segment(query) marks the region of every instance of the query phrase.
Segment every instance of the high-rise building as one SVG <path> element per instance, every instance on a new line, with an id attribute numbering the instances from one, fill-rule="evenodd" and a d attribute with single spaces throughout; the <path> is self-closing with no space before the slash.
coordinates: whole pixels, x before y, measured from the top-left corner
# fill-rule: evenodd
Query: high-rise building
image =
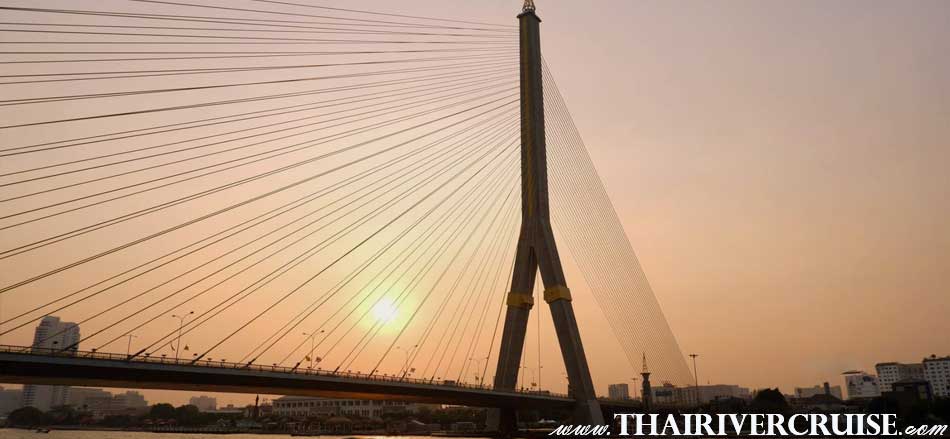
<path id="1" fill-rule="evenodd" d="M 75 387 L 70 389 L 67 404 L 76 408 L 81 409 L 86 408 L 89 404 L 89 400 L 93 398 L 112 398 L 112 394 L 110 392 L 96 388 Z"/>
<path id="2" fill-rule="evenodd" d="M 212 411 L 216 410 L 217 406 L 216 398 L 203 395 L 194 397 L 190 397 L 189 404 L 197 407 L 202 412 Z"/>
<path id="3" fill-rule="evenodd" d="M 950 397 L 950 356 L 940 357 L 933 356 L 924 359 L 922 362 L 924 369 L 924 379 L 929 382 L 934 396 L 943 398 Z"/>
<path id="4" fill-rule="evenodd" d="M 75 352 L 78 348 L 80 337 L 79 327 L 76 323 L 68 322 L 62 322 L 59 317 L 51 316 L 45 316 L 35 329 L 34 340 L 32 346 L 34 352 L 40 353 L 65 350 Z M 50 408 L 69 404 L 69 386 L 25 385 L 23 389 L 23 406 L 30 406 L 47 412 Z"/>
<path id="5" fill-rule="evenodd" d="M 878 378 L 865 372 L 853 370 L 842 373 L 845 379 L 845 386 L 848 392 L 848 399 L 872 398 L 880 396 L 881 392 Z"/>
<path id="6" fill-rule="evenodd" d="M 892 384 L 898 381 L 911 379 L 914 380 L 924 380 L 924 368 L 922 363 L 913 363 L 909 364 L 894 362 L 886 362 L 884 363 L 878 363 L 875 367 L 878 376 L 880 389 L 881 392 L 887 392 L 892 390 Z"/>
<path id="7" fill-rule="evenodd" d="M 120 407 L 123 409 L 141 409 L 149 407 L 144 395 L 136 391 L 126 391 L 125 393 L 117 394 L 113 396 L 113 406 Z"/>
<path id="8" fill-rule="evenodd" d="M 624 383 L 620 383 L 618 384 L 612 384 L 608 385 L 608 395 L 610 399 L 621 400 L 625 400 L 630 399 L 629 388 L 628 384 Z"/>

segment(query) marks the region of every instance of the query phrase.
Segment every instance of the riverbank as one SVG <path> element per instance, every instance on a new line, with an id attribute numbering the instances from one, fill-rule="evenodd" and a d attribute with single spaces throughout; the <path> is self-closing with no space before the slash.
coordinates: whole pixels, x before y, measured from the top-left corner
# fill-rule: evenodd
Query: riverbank
<path id="1" fill-rule="evenodd" d="M 49 433 L 37 433 L 35 429 L 11 428 L 0 428 L 0 439 L 36 439 L 41 437 L 47 439 L 156 439 L 156 437 L 163 439 L 192 439 L 220 437 L 222 434 L 208 433 L 190 433 L 162 432 L 161 436 L 156 436 L 156 432 L 140 430 L 95 429 L 81 428 L 70 429 L 64 428 L 58 429 L 54 426 Z M 395 435 L 364 433 L 352 433 L 350 434 L 331 434 L 318 436 L 327 439 L 350 439 L 361 438 L 384 439 L 388 438 L 409 439 L 429 439 L 429 435 Z M 265 439 L 277 437 L 291 437 L 291 432 L 270 432 L 239 433 L 241 432 L 227 433 L 227 437 L 233 439 Z M 483 439 L 488 436 L 473 435 L 458 437 L 458 439 Z"/>
<path id="2" fill-rule="evenodd" d="M 90 426 L 38 426 L 36 427 L 6 427 L 0 430 L 18 431 L 33 434 L 39 429 L 48 429 L 52 432 L 126 433 L 185 435 L 207 435 L 211 436 L 228 435 L 263 436 L 290 436 L 303 437 L 307 436 L 333 438 L 355 438 L 369 436 L 376 438 L 385 437 L 401 438 L 446 437 L 475 439 L 480 438 L 490 438 L 490 435 L 480 435 L 476 432 L 409 432 L 403 433 L 382 431 L 384 430 L 355 431 L 346 433 L 332 432 L 307 432 L 283 430 L 267 430 L 269 431 L 235 428 L 158 428 L 154 429 L 132 428 L 114 428 Z M 524 437 L 537 437 L 536 435 L 528 433 Z"/>

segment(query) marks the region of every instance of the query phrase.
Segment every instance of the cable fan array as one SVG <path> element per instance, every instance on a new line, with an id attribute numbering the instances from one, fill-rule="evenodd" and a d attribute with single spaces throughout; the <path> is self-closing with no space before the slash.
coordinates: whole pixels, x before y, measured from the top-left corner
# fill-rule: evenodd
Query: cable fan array
<path id="1" fill-rule="evenodd" d="M 485 383 L 488 361 L 475 365 L 471 358 L 490 356 L 508 278 L 518 223 L 519 138 L 516 27 L 265 0 L 230 3 L 123 0 L 81 10 L 74 7 L 3 6 L 2 143 L 0 147 L 0 262 L 4 267 L 0 289 L 0 335 L 25 341 L 35 323 L 45 315 L 60 315 L 81 325 L 81 339 L 65 349 L 115 350 L 135 334 L 128 358 L 169 355 L 197 362 L 228 359 L 249 364 L 270 364 Z"/>
<path id="2" fill-rule="evenodd" d="M 61 348 L 116 352 L 128 348 L 127 358 L 170 356 L 194 363 L 220 361 L 490 385 L 520 222 L 520 119 L 517 27 L 272 0 L 213 1 L 109 0 L 79 10 L 72 2 L 14 2 L 0 7 L 0 140 L 0 343 L 27 345 L 37 322 L 50 314 L 79 324 L 82 336 Z M 632 365 L 646 352 L 658 377 L 688 382 L 688 370 L 551 76 L 545 65 L 544 78 L 555 225 Z M 523 388 L 541 389 L 542 340 L 538 309 L 536 376 L 521 379 Z M 37 342 L 64 339 L 61 330 Z"/>

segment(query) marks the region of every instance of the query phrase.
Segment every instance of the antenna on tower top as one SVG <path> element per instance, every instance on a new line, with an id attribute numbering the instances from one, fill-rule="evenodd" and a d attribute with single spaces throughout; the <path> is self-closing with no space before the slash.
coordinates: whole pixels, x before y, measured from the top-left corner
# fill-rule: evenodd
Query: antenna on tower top
<path id="1" fill-rule="evenodd" d="M 523 6 L 522 12 L 534 12 L 536 8 L 533 0 L 525 0 Z"/>

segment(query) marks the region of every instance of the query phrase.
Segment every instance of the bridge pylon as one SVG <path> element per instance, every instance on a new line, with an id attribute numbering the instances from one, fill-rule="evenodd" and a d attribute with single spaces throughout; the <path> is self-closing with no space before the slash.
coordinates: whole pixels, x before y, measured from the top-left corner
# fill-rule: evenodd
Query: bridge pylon
<path id="1" fill-rule="evenodd" d="M 516 386 L 530 311 L 534 304 L 533 294 L 537 273 L 540 272 L 544 288 L 544 299 L 550 308 L 572 395 L 576 400 L 573 423 L 603 424 L 603 418 L 596 395 L 572 305 L 572 299 L 563 271 L 551 226 L 548 190 L 541 57 L 539 25 L 541 21 L 536 14 L 533 2 L 526 1 L 522 13 L 518 15 L 520 30 L 521 161 L 522 167 L 522 222 L 516 253 L 511 289 L 507 298 L 507 307 L 494 384 L 497 389 L 513 390 Z M 502 432 L 510 431 L 515 425 L 515 410 L 501 409 L 490 422 Z"/>

